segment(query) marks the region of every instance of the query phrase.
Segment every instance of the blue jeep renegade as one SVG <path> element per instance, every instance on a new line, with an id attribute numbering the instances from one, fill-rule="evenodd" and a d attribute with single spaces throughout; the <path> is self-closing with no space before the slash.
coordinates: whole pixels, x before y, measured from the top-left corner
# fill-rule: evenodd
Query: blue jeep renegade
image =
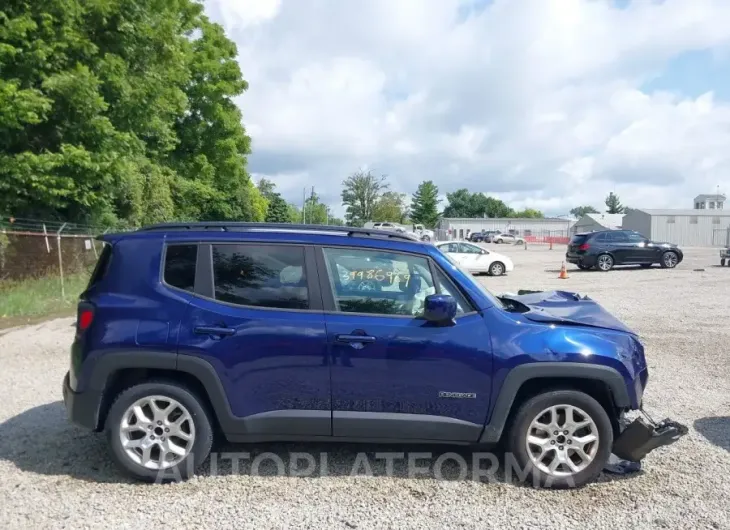
<path id="1" fill-rule="evenodd" d="M 561 291 L 495 296 L 434 246 L 394 232 L 342 227 L 237 223 L 162 224 L 127 233 L 102 236 L 106 244 L 86 290 L 81 296 L 69 371 L 63 383 L 64 400 L 71 420 L 89 429 L 106 432 L 113 457 L 125 471 L 142 480 L 156 480 L 161 472 L 175 471 L 184 479 L 208 457 L 215 434 L 233 442 L 259 442 L 280 440 L 402 442 L 490 445 L 502 441 L 536 483 L 577 487 L 597 477 L 611 454 L 636 462 L 655 447 L 673 442 L 683 432 L 678 424 L 623 420 L 625 411 L 640 409 L 648 376 L 643 347 L 633 332 L 589 298 Z"/>

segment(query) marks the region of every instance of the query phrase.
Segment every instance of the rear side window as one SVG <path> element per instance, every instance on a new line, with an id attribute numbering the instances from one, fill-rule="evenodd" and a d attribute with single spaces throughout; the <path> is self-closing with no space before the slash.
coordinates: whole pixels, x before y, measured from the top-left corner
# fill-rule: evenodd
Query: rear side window
<path id="1" fill-rule="evenodd" d="M 303 310 L 309 308 L 309 297 L 305 267 L 304 247 L 294 246 L 256 245 L 213 245 L 213 268 L 216 300 L 239 305 L 270 308 Z"/>
<path id="2" fill-rule="evenodd" d="M 169 245 L 165 255 L 164 280 L 168 285 L 187 291 L 194 292 L 195 275 L 198 245 Z"/>
<path id="3" fill-rule="evenodd" d="M 103 279 L 109 267 L 110 259 L 111 261 L 112 248 L 110 244 L 104 243 L 103 248 L 89 281 L 87 288 L 91 287 Z"/>
<path id="4" fill-rule="evenodd" d="M 573 235 L 571 239 L 569 244 L 572 245 L 580 245 L 584 243 L 587 239 L 587 235 Z"/>

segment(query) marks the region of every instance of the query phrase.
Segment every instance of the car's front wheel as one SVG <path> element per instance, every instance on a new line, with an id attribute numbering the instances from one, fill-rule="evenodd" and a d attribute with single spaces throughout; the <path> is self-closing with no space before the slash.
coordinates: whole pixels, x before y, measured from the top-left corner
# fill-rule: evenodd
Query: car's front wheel
<path id="1" fill-rule="evenodd" d="M 490 265 L 489 272 L 489 274 L 493 276 L 500 276 L 504 274 L 506 269 L 504 264 L 500 262 L 495 262 Z"/>
<path id="2" fill-rule="evenodd" d="M 600 473 L 610 456 L 613 443 L 613 431 L 610 419 L 604 408 L 592 397 L 582 392 L 573 390 L 556 390 L 543 393 L 529 399 L 519 408 L 508 434 L 508 447 L 520 469 L 509 471 L 532 480 L 532 485 L 555 488 L 579 487 L 595 479 Z"/>
<path id="3" fill-rule="evenodd" d="M 663 254 L 661 262 L 661 268 L 675 268 L 679 261 L 678 256 L 675 252 L 669 251 Z"/>
<path id="4" fill-rule="evenodd" d="M 187 479 L 208 456 L 212 447 L 213 433 L 210 419 L 200 399 L 184 387 L 173 382 L 161 381 L 152 381 L 133 386 L 121 392 L 110 408 L 106 421 L 105 428 L 112 455 L 121 469 L 135 478 L 146 481 Z"/>

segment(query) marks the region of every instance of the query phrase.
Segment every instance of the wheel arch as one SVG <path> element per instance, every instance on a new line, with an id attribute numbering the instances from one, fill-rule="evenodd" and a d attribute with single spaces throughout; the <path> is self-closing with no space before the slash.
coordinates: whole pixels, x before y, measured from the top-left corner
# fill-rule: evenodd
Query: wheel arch
<path id="1" fill-rule="evenodd" d="M 577 363 L 546 362 L 544 363 L 533 363 L 516 367 L 506 377 L 492 408 L 491 417 L 480 438 L 479 443 L 492 444 L 499 442 L 520 405 L 530 398 L 546 391 L 561 389 L 570 389 L 582 391 L 597 400 L 607 412 L 616 431 L 618 427 L 618 411 L 631 407 L 631 401 L 624 379 L 616 369 L 610 367 Z"/>
<path id="2" fill-rule="evenodd" d="M 180 355 L 173 353 L 136 350 L 132 351 L 119 351 L 101 356 L 97 359 L 91 377 L 90 387 L 97 391 L 100 400 L 95 408 L 95 416 L 91 422 L 96 432 L 103 429 L 110 408 L 116 398 L 124 389 L 139 383 L 152 380 L 165 380 L 180 384 L 200 398 L 202 404 L 210 414 L 211 420 L 216 427 L 223 430 L 234 420 L 223 386 L 214 369 L 210 363 L 202 359 L 188 355 Z"/>

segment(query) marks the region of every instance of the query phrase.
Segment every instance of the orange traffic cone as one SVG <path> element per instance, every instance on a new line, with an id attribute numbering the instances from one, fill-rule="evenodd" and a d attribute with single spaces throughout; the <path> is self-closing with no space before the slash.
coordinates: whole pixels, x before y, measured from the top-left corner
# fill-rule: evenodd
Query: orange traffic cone
<path id="1" fill-rule="evenodd" d="M 567 279 L 569 278 L 567 273 L 565 264 L 563 261 L 562 264 L 559 276 L 558 278 L 561 279 Z"/>

